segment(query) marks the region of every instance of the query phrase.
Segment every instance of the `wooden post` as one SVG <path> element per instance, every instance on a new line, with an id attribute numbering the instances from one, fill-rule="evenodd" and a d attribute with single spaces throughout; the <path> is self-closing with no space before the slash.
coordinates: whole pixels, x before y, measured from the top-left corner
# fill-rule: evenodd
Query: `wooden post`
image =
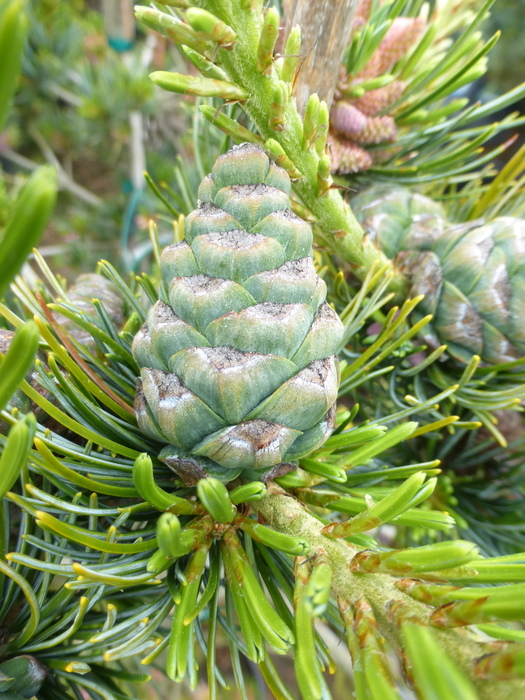
<path id="1" fill-rule="evenodd" d="M 338 82 L 344 52 L 349 42 L 355 12 L 358 4 L 358 0 L 284 0 L 283 4 L 285 17 L 285 40 L 292 26 L 299 24 L 302 32 L 302 42 L 300 68 L 295 89 L 295 94 L 299 111 L 302 112 L 309 95 L 315 92 L 330 105 Z"/>
<path id="2" fill-rule="evenodd" d="M 120 52 L 128 51 L 132 48 L 135 36 L 135 22 L 133 4 L 132 0 L 102 0 L 102 12 L 109 43 L 111 47 Z"/>

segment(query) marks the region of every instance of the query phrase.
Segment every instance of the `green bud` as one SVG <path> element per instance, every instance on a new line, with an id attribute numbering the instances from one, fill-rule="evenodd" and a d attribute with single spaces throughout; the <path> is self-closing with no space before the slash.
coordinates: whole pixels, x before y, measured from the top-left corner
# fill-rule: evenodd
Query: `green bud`
<path id="1" fill-rule="evenodd" d="M 175 43 L 186 45 L 199 52 L 209 49 L 212 45 L 198 38 L 195 32 L 190 26 L 170 15 L 149 7 L 138 6 L 134 8 L 137 20 L 146 26 L 173 40 Z"/>
<path id="2" fill-rule="evenodd" d="M 213 477 L 209 477 L 199 481 L 197 485 L 197 494 L 199 499 L 204 507 L 212 517 L 216 521 L 223 524 L 231 523 L 236 513 L 236 509 L 231 501 L 227 490 L 223 483 Z"/>
<path id="3" fill-rule="evenodd" d="M 269 603 L 243 549 L 238 536 L 230 529 L 225 534 L 222 541 L 226 552 L 225 565 L 226 573 L 229 578 L 234 578 L 242 589 L 244 598 L 253 621 L 270 646 L 279 654 L 286 654 L 290 647 L 294 642 L 294 635 L 280 616 Z"/>
<path id="4" fill-rule="evenodd" d="M 196 7 L 190 7 L 186 13 L 186 17 L 189 24 L 197 33 L 200 38 L 212 41 L 219 44 L 224 48 L 232 46 L 236 39 L 236 34 L 231 27 L 207 11 Z"/>
<path id="5" fill-rule="evenodd" d="M 435 123 L 434 119 L 430 117 L 430 113 L 425 109 L 421 108 L 416 110 L 399 122 L 404 125 L 424 123 L 429 121 L 433 124 Z"/>
<path id="6" fill-rule="evenodd" d="M 439 571 L 456 567 L 472 562 L 478 558 L 478 550 L 475 545 L 466 541 L 459 540 L 455 541 L 446 541 L 420 547 L 382 552 L 363 551 L 355 555 L 351 561 L 350 568 L 352 572 L 367 572 L 390 573 L 396 575 L 403 575 Z"/>
<path id="7" fill-rule="evenodd" d="M 318 617 L 324 613 L 330 597 L 333 568 L 327 555 L 321 552 L 316 556 L 313 569 L 307 584 L 306 593 L 310 600 L 313 607 L 313 614 Z"/>
<path id="8" fill-rule="evenodd" d="M 186 614 L 194 609 L 210 544 L 206 543 L 196 548 L 185 571 L 186 584 L 180 588 L 180 599 L 177 605 L 173 619 L 167 656 L 166 667 L 168 676 L 179 683 L 188 675 L 190 688 L 194 690 L 197 683 L 196 671 L 197 663 L 194 655 L 193 632 L 193 625 L 185 623 Z"/>
<path id="9" fill-rule="evenodd" d="M 284 82 L 293 83 L 295 76 L 301 48 L 301 32 L 300 27 L 297 25 L 292 28 L 288 37 L 285 48 L 285 54 L 283 58 L 281 77 Z"/>
<path id="10" fill-rule="evenodd" d="M 360 85 L 356 85 L 349 89 L 344 91 L 344 95 L 350 97 L 355 98 L 359 98 L 363 96 L 365 94 L 366 90 Z"/>
<path id="11" fill-rule="evenodd" d="M 247 484 L 244 484 L 234 489 L 230 493 L 230 499 L 235 505 L 246 502 L 251 502 L 261 500 L 266 494 L 266 487 L 264 483 L 258 481 Z"/>
<path id="12" fill-rule="evenodd" d="M 148 561 L 146 569 L 150 573 L 159 573 L 172 563 L 172 558 L 167 556 L 159 549 L 152 555 Z"/>
<path id="13" fill-rule="evenodd" d="M 274 48 L 279 34 L 280 21 L 280 17 L 278 12 L 275 8 L 271 7 L 267 11 L 264 17 L 257 53 L 257 69 L 262 73 L 266 75 L 270 73 L 272 65 Z"/>
<path id="14" fill-rule="evenodd" d="M 361 82 L 356 86 L 350 89 L 348 92 L 344 91 L 345 96 L 354 97 L 359 97 L 368 91 L 378 89 L 389 84 L 395 80 L 396 76 L 389 74 L 384 74 Z M 356 94 L 356 89 L 359 89 L 361 94 Z"/>
<path id="15" fill-rule="evenodd" d="M 310 546 L 306 540 L 288 535 L 274 530 L 252 520 L 248 518 L 245 518 L 240 521 L 240 528 L 254 539 L 268 546 L 285 552 L 295 556 L 300 556 L 308 554 Z"/>
<path id="16" fill-rule="evenodd" d="M 432 495 L 434 491 L 437 484 L 437 478 L 433 477 L 428 480 L 424 485 L 414 496 L 410 502 L 408 507 L 413 508 L 423 502 Z"/>
<path id="17" fill-rule="evenodd" d="M 21 67 L 22 56 L 27 35 L 28 21 L 24 0 L 7 0 L 0 9 L 0 133 L 2 133 L 4 124 L 8 113 L 12 96 L 15 91 Z"/>
<path id="18" fill-rule="evenodd" d="M 278 58 L 274 58 L 273 63 L 273 67 L 275 71 L 275 73 L 278 79 L 282 79 L 282 71 L 284 59 L 283 58 L 279 56 Z"/>
<path id="19" fill-rule="evenodd" d="M 25 464 L 32 445 L 33 440 L 36 430 L 36 419 L 32 413 L 22 419 L 17 421 L 11 428 L 8 434 L 7 440 L 0 458 L 0 498 L 4 497 L 6 493 L 10 490 L 18 477 L 22 468 Z"/>
<path id="20" fill-rule="evenodd" d="M 276 164 L 284 169 L 292 180 L 296 180 L 301 178 L 302 174 L 295 166 L 291 160 L 286 154 L 282 146 L 274 139 L 268 139 L 264 144 L 265 149 L 272 155 Z"/>
<path id="21" fill-rule="evenodd" d="M 162 88 L 172 92 L 199 96 L 220 97 L 226 100 L 244 100 L 249 97 L 249 93 L 240 87 L 232 83 L 224 81 L 185 75 L 177 73 L 173 73 L 165 71 L 157 71 L 150 74 L 151 80 Z"/>
<path id="22" fill-rule="evenodd" d="M 39 334 L 37 326 L 33 321 L 29 321 L 17 329 L 11 341 L 5 357 L 0 357 L 0 410 L 3 410 L 32 366 L 38 348 Z"/>
<path id="23" fill-rule="evenodd" d="M 4 295 L 9 283 L 28 256 L 32 249 L 37 243 L 45 228 L 55 204 L 57 188 L 57 176 L 54 168 L 50 166 L 42 166 L 32 174 L 26 183 L 12 209 L 11 214 L 2 237 L 0 255 L 0 299 Z"/>
<path id="24" fill-rule="evenodd" d="M 323 534 L 333 537 L 344 537 L 355 534 L 363 533 L 395 518 L 408 509 L 410 502 L 418 491 L 425 478 L 425 474 L 421 472 L 414 474 L 388 496 L 376 504 L 345 523 L 328 525 L 323 530 Z"/>
<path id="25" fill-rule="evenodd" d="M 158 510 L 164 510 L 174 512 L 181 514 L 189 514 L 194 513 L 197 509 L 196 504 L 166 492 L 157 485 L 154 480 L 152 459 L 146 453 L 142 453 L 135 461 L 133 469 L 133 482 L 139 494 L 145 501 Z"/>
<path id="26" fill-rule="evenodd" d="M 452 601 L 441 606 L 432 614 L 430 621 L 432 625 L 443 628 L 490 622 L 494 620 L 521 620 L 525 617 L 524 594 L 523 586 L 505 587 L 505 591 L 500 592 L 497 588 L 478 589 L 478 598 L 473 600 L 459 601 Z M 486 592 L 486 595 L 479 595 Z"/>
<path id="27" fill-rule="evenodd" d="M 204 590 L 198 601 L 194 606 L 194 607 L 187 611 L 183 621 L 184 626 L 189 625 L 193 620 L 197 618 L 206 607 L 210 601 L 218 587 L 220 578 L 221 559 L 217 556 L 212 556 L 210 561 L 208 581 Z"/>
<path id="28" fill-rule="evenodd" d="M 178 558 L 187 554 L 193 549 L 195 538 L 194 532 L 189 530 L 183 530 L 180 522 L 177 516 L 171 513 L 165 513 L 159 517 L 157 524 L 157 540 L 160 551 L 167 557 Z"/>
<path id="29" fill-rule="evenodd" d="M 238 143 L 247 142 L 262 146 L 264 142 L 261 137 L 242 126 L 235 120 L 226 115 L 210 105 L 201 105 L 199 108 L 204 117 L 211 123 L 233 139 Z"/>
<path id="30" fill-rule="evenodd" d="M 272 130 L 278 132 L 284 132 L 286 127 L 285 120 L 285 115 L 288 99 L 288 91 L 286 85 L 282 82 L 278 82 L 274 89 L 272 99 L 269 110 L 270 116 L 269 121 L 269 125 Z"/>
<path id="31" fill-rule="evenodd" d="M 318 95 L 314 93 L 309 98 L 307 103 L 303 120 L 303 146 L 308 149 L 312 148 L 316 133 L 316 129 L 318 121 L 318 114 L 320 103 Z"/>
<path id="32" fill-rule="evenodd" d="M 312 475 L 302 469 L 297 469 L 275 480 L 282 487 L 286 489 L 303 488 L 309 488 L 322 482 L 323 478 Z"/>
<path id="33" fill-rule="evenodd" d="M 306 471 L 337 483 L 345 483 L 347 476 L 345 471 L 343 468 L 317 460 L 305 458 L 301 460 L 301 465 Z"/>
<path id="34" fill-rule="evenodd" d="M 330 156 L 326 153 L 320 156 L 318 164 L 317 179 L 318 190 L 319 196 L 323 196 L 330 188 L 332 184 L 331 171 L 331 165 Z"/>
<path id="35" fill-rule="evenodd" d="M 298 557 L 295 562 L 294 572 L 295 584 L 293 599 L 295 612 L 294 621 L 296 642 L 294 650 L 294 664 L 297 681 L 303 698 L 314 698 L 318 700 L 327 700 L 331 696 L 323 676 L 316 650 L 314 631 L 314 615 L 310 597 L 308 593 L 309 571 L 308 561 L 303 557 Z"/>
<path id="36" fill-rule="evenodd" d="M 316 153 L 321 156 L 325 149 L 329 126 L 329 110 L 326 102 L 321 100 L 317 116 L 317 120 L 315 144 Z"/>
<path id="37" fill-rule="evenodd" d="M 181 45 L 181 50 L 189 61 L 206 77 L 212 79 L 227 80 L 227 75 L 221 68 L 201 54 L 187 46 Z"/>
<path id="38" fill-rule="evenodd" d="M 142 320 L 137 312 L 132 312 L 126 321 L 126 322 L 119 334 L 126 334 L 128 333 L 134 335 L 140 328 L 142 324 Z"/>

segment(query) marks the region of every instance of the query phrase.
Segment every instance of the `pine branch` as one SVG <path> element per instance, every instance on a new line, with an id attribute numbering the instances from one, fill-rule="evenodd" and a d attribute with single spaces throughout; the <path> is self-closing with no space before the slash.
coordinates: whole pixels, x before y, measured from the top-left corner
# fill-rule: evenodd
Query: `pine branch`
<path id="1" fill-rule="evenodd" d="M 307 512 L 302 504 L 274 484 L 270 484 L 266 496 L 251 506 L 274 529 L 290 536 L 306 540 L 310 547 L 309 556 L 314 557 L 319 553 L 326 552 L 333 568 L 332 592 L 337 599 L 353 606 L 363 599 L 370 603 L 381 634 L 396 647 L 402 646 L 401 635 L 401 625 L 396 624 L 388 613 L 393 603 L 402 602 L 404 609 L 404 619 L 424 625 L 428 624 L 429 610 L 427 606 L 403 594 L 395 584 L 395 579 L 385 574 L 351 574 L 351 562 L 359 549 L 345 541 L 329 539 L 322 534 L 323 524 Z M 455 629 L 434 629 L 434 634 L 440 645 L 466 674 L 472 675 L 472 661 L 487 652 L 486 645 Z M 525 680 L 497 681 L 487 681 L 474 676 L 473 680 L 481 700 L 493 700 L 519 696 L 525 692 Z"/>
<path id="2" fill-rule="evenodd" d="M 325 150 L 328 127 L 328 111 L 325 103 L 320 103 L 316 94 L 310 97 L 303 124 L 292 96 L 294 72 L 291 83 L 286 83 L 279 79 L 272 57 L 275 40 L 266 48 L 262 36 L 270 11 L 263 17 L 259 4 L 251 6 L 238 2 L 234 4 L 203 1 L 201 7 L 213 14 L 209 24 L 218 23 L 231 27 L 236 36 L 235 44 L 225 47 L 208 42 L 208 47 L 199 47 L 206 55 L 213 56 L 227 82 L 215 75 L 214 79 L 198 79 L 162 72 L 153 73 L 151 77 L 160 86 L 172 91 L 203 95 L 215 95 L 239 101 L 257 127 L 268 148 L 274 148 L 275 156 L 283 155 L 300 176 L 294 183 L 295 192 L 317 220 L 320 242 L 352 267 L 355 274 L 362 279 L 374 263 L 386 266 L 392 276 L 390 288 L 401 296 L 405 288 L 404 279 L 382 253 L 363 236 L 363 231 L 339 192 L 331 187 L 329 158 Z M 140 7 L 136 10 L 138 18 L 183 43 L 189 42 L 181 36 L 180 29 L 189 27 L 162 13 Z M 260 53 L 265 50 L 270 61 L 263 66 L 260 62 Z M 273 10 L 274 22 L 278 22 L 278 15 Z M 235 131 L 235 122 L 230 128 Z"/>

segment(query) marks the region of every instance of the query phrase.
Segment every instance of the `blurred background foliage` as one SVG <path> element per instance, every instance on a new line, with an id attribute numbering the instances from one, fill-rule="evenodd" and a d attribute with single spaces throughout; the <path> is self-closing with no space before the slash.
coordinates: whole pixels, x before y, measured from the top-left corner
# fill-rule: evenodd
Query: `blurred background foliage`
<path id="1" fill-rule="evenodd" d="M 500 30 L 505 41 L 498 44 L 491 53 L 488 71 L 484 82 L 489 90 L 496 94 L 512 88 L 524 79 L 525 71 L 525 45 L 523 41 L 523 34 L 525 19 L 525 0 L 506 0 L 502 2 L 497 2 L 492 11 L 487 27 L 487 33 Z"/>
<path id="2" fill-rule="evenodd" d="M 0 157 L 6 181 L 0 190 L 0 221 L 6 209 L 7 190 L 14 194 L 22 179 L 39 164 L 46 161 L 58 167 L 61 192 L 55 217 L 41 244 L 47 258 L 72 281 L 78 271 L 91 269 L 101 256 L 116 262 L 122 258 L 119 241 L 122 236 L 127 246 L 129 237 L 146 227 L 144 215 L 154 208 L 142 174 L 146 167 L 154 179 L 174 183 L 173 163 L 181 152 L 187 160 L 189 146 L 184 136 L 189 122 L 185 101 L 162 92 L 147 77 L 153 67 L 172 67 L 180 60 L 174 50 L 167 51 L 161 40 L 138 31 L 123 51 L 109 34 L 113 30 L 104 19 L 100 2 L 53 0 L 33 0 L 30 4 L 30 31 L 20 84 L 8 122 L 0 141 Z M 132 115 L 141 115 L 136 124 Z"/>

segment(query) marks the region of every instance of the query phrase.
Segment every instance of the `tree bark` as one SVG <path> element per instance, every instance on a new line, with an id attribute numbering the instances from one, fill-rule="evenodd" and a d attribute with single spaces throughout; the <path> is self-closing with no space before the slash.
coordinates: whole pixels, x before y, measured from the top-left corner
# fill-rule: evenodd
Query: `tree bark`
<path id="1" fill-rule="evenodd" d="M 349 42 L 355 12 L 358 4 L 358 0 L 284 0 L 285 27 L 285 38 L 293 26 L 300 25 L 302 33 L 302 42 L 297 81 L 295 87 L 295 95 L 299 112 L 303 112 L 304 106 L 310 94 L 316 92 L 321 100 L 325 100 L 330 107 L 338 80 L 344 52 Z"/>

